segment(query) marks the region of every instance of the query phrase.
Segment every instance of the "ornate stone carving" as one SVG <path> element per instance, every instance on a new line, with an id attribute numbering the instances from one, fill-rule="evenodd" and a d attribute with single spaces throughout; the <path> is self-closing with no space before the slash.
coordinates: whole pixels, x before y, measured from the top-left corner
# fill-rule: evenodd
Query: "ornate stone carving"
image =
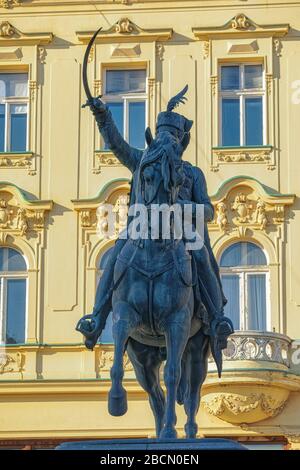
<path id="1" fill-rule="evenodd" d="M 223 202 L 221 202 L 216 205 L 217 210 L 217 224 L 219 227 L 221 231 L 225 232 L 228 223 L 227 212 L 227 208 L 225 203 Z"/>
<path id="2" fill-rule="evenodd" d="M 156 81 L 155 78 L 148 78 L 148 86 L 149 98 L 152 99 L 153 99 L 154 94 L 155 86 Z"/>
<path id="3" fill-rule="evenodd" d="M 251 23 L 247 17 L 243 14 L 237 14 L 231 21 L 231 27 L 236 30 L 246 30 L 250 28 L 251 24 Z"/>
<path id="4" fill-rule="evenodd" d="M 214 96 L 216 95 L 218 83 L 218 76 L 212 76 L 211 75 L 210 80 L 212 95 Z"/>
<path id="5" fill-rule="evenodd" d="M 12 373 L 16 372 L 21 373 L 24 369 L 25 355 L 19 352 L 15 354 L 8 354 L 5 352 L 0 352 L 0 375 L 8 373 Z"/>
<path id="6" fill-rule="evenodd" d="M 96 151 L 95 153 L 95 157 L 97 164 L 96 163 L 94 170 L 93 168 L 93 173 L 97 174 L 101 173 L 101 168 L 104 167 L 116 166 L 120 166 L 120 164 L 119 160 L 115 157 L 113 153 L 109 152 L 100 152 Z"/>
<path id="7" fill-rule="evenodd" d="M 14 35 L 16 32 L 15 28 L 7 21 L 4 21 L 0 23 L 0 37 L 6 37 L 8 38 L 14 36 Z"/>
<path id="8" fill-rule="evenodd" d="M 91 48 L 88 58 L 88 63 L 89 63 L 93 62 L 95 55 L 95 43 Z"/>
<path id="9" fill-rule="evenodd" d="M 121 194 L 117 200 L 115 205 L 114 207 L 114 211 L 117 215 L 116 228 L 117 233 L 119 233 L 126 228 L 127 224 L 128 208 L 129 199 L 128 194 Z"/>
<path id="10" fill-rule="evenodd" d="M 92 224 L 91 211 L 89 210 L 82 210 L 81 213 L 81 223 L 82 227 L 90 227 Z"/>
<path id="11" fill-rule="evenodd" d="M 6 200 L 5 199 L 1 199 L 0 202 L 0 228 L 7 228 L 11 226 L 12 222 L 13 211 L 8 205 Z"/>
<path id="12" fill-rule="evenodd" d="M 210 42 L 208 41 L 204 41 L 203 44 L 203 58 L 206 59 L 209 57 L 210 51 Z"/>
<path id="13" fill-rule="evenodd" d="M 103 350 L 100 352 L 99 365 L 99 370 L 101 375 L 101 372 L 106 372 L 110 371 L 111 367 L 112 367 L 114 354 L 113 350 Z M 132 371 L 133 369 L 132 365 L 129 359 L 127 354 L 126 353 L 124 354 L 123 363 L 125 371 Z"/>
<path id="14" fill-rule="evenodd" d="M 269 73 L 267 73 L 266 76 L 266 87 L 268 95 L 271 95 L 272 91 L 273 78 L 273 74 Z"/>
<path id="15" fill-rule="evenodd" d="M 243 333 L 236 333 L 230 336 L 227 343 L 227 348 L 223 352 L 223 357 L 225 361 L 240 361 L 247 360 L 273 362 L 288 367 L 290 366 L 291 340 L 284 335 L 274 333 L 247 332 Z"/>
<path id="16" fill-rule="evenodd" d="M 94 92 L 95 96 L 99 96 L 100 95 L 101 97 L 102 93 L 102 80 L 100 79 L 95 79 L 94 82 Z"/>
<path id="17" fill-rule="evenodd" d="M 0 168 L 17 169 L 27 169 L 29 174 L 32 174 L 33 171 L 32 166 L 32 154 L 30 153 L 11 154 L 7 153 L 8 154 L 4 154 L 0 155 Z"/>
<path id="18" fill-rule="evenodd" d="M 34 100 L 35 99 L 36 91 L 38 87 L 37 86 L 37 82 L 34 80 L 30 80 L 29 83 L 29 90 L 30 100 Z"/>
<path id="19" fill-rule="evenodd" d="M 7 9 L 12 8 L 15 6 L 20 6 L 23 0 L 0 0 L 0 6 Z"/>
<path id="20" fill-rule="evenodd" d="M 238 150 L 234 149 L 214 148 L 213 150 L 213 154 L 217 161 L 217 164 L 222 163 L 243 163 L 247 162 L 260 163 L 270 163 L 270 155 L 272 151 L 272 147 L 264 149 L 246 149 Z"/>
<path id="21" fill-rule="evenodd" d="M 17 217 L 16 224 L 19 231 L 20 229 L 20 235 L 23 236 L 24 236 L 28 229 L 28 221 L 26 211 L 24 208 L 19 208 L 17 211 Z"/>
<path id="22" fill-rule="evenodd" d="M 159 59 L 159 60 L 163 61 L 164 59 L 164 53 L 165 49 L 163 44 L 159 43 L 157 44 L 156 45 L 156 54 Z"/>
<path id="23" fill-rule="evenodd" d="M 244 223 L 248 222 L 250 209 L 252 209 L 252 204 L 247 203 L 247 196 L 243 193 L 239 193 L 235 198 L 234 202 L 231 206 L 231 207 L 237 214 L 236 221 L 240 223 Z"/>
<path id="24" fill-rule="evenodd" d="M 115 32 L 121 34 L 132 33 L 135 29 L 135 25 L 127 18 L 121 18 L 115 25 Z"/>
<path id="25" fill-rule="evenodd" d="M 6 183 L 1 183 L 0 188 L 0 237 L 2 242 L 5 242 L 8 235 L 31 237 L 35 231 L 45 228 L 45 211 L 52 209 L 52 201 L 28 201 L 24 195 L 19 189 Z"/>
<path id="26" fill-rule="evenodd" d="M 101 204 L 98 208 L 96 213 L 97 219 L 97 235 L 101 238 L 109 238 L 108 229 L 109 231 L 109 213 L 106 204 Z"/>
<path id="27" fill-rule="evenodd" d="M 221 393 L 208 400 L 203 400 L 204 406 L 207 412 L 212 415 L 230 422 L 236 422 L 235 416 L 239 422 L 239 418 L 243 417 L 246 420 L 245 415 L 250 414 L 256 415 L 252 412 L 259 411 L 257 412 L 263 416 L 258 420 L 269 418 L 267 417 L 274 417 L 281 413 L 287 401 L 287 396 L 282 399 L 277 399 L 270 395 L 263 393 L 250 393 L 245 396 L 234 393 L 229 394 Z M 248 422 L 254 422 L 257 420 L 252 421 L 251 416 Z M 234 415 L 231 419 L 230 415 Z"/>
<path id="28" fill-rule="evenodd" d="M 255 212 L 255 220 L 259 225 L 261 230 L 263 230 L 266 228 L 268 221 L 266 214 L 266 206 L 264 202 L 260 199 L 258 199 Z"/>
<path id="29" fill-rule="evenodd" d="M 252 178 L 242 177 L 236 177 L 229 180 L 230 184 L 224 192 L 224 185 L 220 192 L 212 197 L 212 202 L 215 208 L 215 218 L 210 224 L 210 229 L 228 233 L 236 231 L 239 237 L 244 238 L 248 229 L 255 230 L 266 231 L 277 225 L 284 223 L 285 219 L 285 207 L 293 203 L 294 195 L 286 196 L 278 193 L 268 194 L 264 187 L 256 180 Z"/>
<path id="30" fill-rule="evenodd" d="M 46 62 L 46 58 L 47 52 L 45 47 L 43 46 L 38 46 L 38 58 L 41 63 L 41 64 L 45 64 Z"/>
<path id="31" fill-rule="evenodd" d="M 278 38 L 274 38 L 273 43 L 275 55 L 278 57 L 281 57 L 282 43 L 280 39 Z"/>

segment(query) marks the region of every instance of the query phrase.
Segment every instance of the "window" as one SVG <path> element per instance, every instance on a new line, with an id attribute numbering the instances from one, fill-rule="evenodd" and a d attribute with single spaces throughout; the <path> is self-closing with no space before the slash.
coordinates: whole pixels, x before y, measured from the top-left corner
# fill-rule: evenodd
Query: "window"
<path id="1" fill-rule="evenodd" d="M 10 248 L 0 248 L 0 344 L 16 344 L 25 342 L 26 318 L 27 267 L 23 256 L 18 252 Z"/>
<path id="2" fill-rule="evenodd" d="M 142 149 L 145 147 L 146 108 L 146 71 L 142 69 L 134 69 L 124 70 L 116 69 L 114 70 L 106 70 L 105 75 L 105 95 L 103 98 L 111 111 L 115 122 L 119 131 L 125 139 L 131 146 Z"/>
<path id="3" fill-rule="evenodd" d="M 224 292 L 228 300 L 225 310 L 225 314 L 231 319 L 236 330 L 257 330 L 264 331 L 270 328 L 268 322 L 268 280 L 269 276 L 266 257 L 264 253 L 258 246 L 253 243 L 245 242 L 230 245 L 223 253 L 221 257 L 220 266 L 221 275 Z"/>
<path id="4" fill-rule="evenodd" d="M 27 150 L 28 104 L 28 75 L 25 73 L 0 73 L 0 152 L 23 152 Z"/>
<path id="5" fill-rule="evenodd" d="M 98 343 L 113 343 L 112 328 L 112 312 L 111 312 L 108 317 L 106 323 L 106 325 L 98 341 Z M 97 283 L 98 283 L 109 260 L 110 255 L 114 247 L 111 247 L 104 253 L 100 259 L 98 273 L 97 279 Z"/>
<path id="6" fill-rule="evenodd" d="M 241 64 L 237 65 L 221 65 L 220 98 L 220 123 L 221 145 L 230 147 L 239 146 L 259 146 L 264 145 L 264 101 L 265 95 L 263 66 L 260 64 Z"/>

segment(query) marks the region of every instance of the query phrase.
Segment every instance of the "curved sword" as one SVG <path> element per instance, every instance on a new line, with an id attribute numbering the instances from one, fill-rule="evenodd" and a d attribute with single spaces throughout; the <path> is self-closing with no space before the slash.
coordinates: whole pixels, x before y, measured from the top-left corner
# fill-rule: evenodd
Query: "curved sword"
<path id="1" fill-rule="evenodd" d="M 88 60 L 91 49 L 98 34 L 102 29 L 102 27 L 101 26 L 94 34 L 88 44 L 84 57 L 82 74 L 83 84 L 87 98 L 87 99 L 92 101 L 93 99 L 88 83 L 87 74 L 87 70 Z"/>

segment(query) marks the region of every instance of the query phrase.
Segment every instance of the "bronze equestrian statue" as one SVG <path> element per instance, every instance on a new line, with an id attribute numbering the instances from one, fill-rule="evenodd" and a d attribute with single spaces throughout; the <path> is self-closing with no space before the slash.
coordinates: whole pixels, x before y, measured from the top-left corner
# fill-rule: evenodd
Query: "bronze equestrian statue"
<path id="1" fill-rule="evenodd" d="M 99 98 L 93 98 L 88 87 L 86 70 L 89 52 L 99 31 L 96 31 L 87 48 L 83 68 L 83 81 L 88 100 L 85 106 L 89 106 L 94 115 L 100 132 L 106 144 L 124 166 L 132 172 L 132 179 L 129 205 L 131 209 L 137 204 L 143 204 L 149 211 L 153 204 L 165 204 L 171 208 L 175 204 L 190 205 L 194 221 L 198 204 L 204 205 L 204 244 L 201 249 L 188 250 L 185 234 L 180 238 L 163 239 L 161 228 L 156 239 L 151 238 L 151 222 L 148 227 L 148 237 L 132 238 L 119 238 L 116 242 L 98 286 L 93 314 L 86 315 L 79 321 L 76 328 L 86 337 L 86 348 L 93 349 L 104 327 L 109 313 L 113 311 L 114 360 L 111 370 L 111 389 L 109 393 L 108 407 L 111 415 L 120 416 L 127 412 L 126 392 L 122 385 L 123 373 L 123 355 L 126 350 L 133 365 L 138 382 L 148 394 L 155 420 L 157 438 L 177 438 L 175 403 L 183 404 L 187 417 L 185 428 L 186 437 L 195 438 L 198 430 L 196 415 L 199 408 L 201 387 L 206 377 L 208 357 L 211 350 L 220 376 L 222 369 L 222 349 L 226 348 L 228 336 L 234 332 L 231 321 L 225 317 L 223 309 L 226 301 L 222 288 L 218 266 L 211 248 L 206 222 L 213 220 L 214 210 L 207 193 L 205 177 L 200 169 L 181 159 L 190 141 L 190 132 L 193 122 L 173 110 L 186 100 L 187 86 L 168 103 L 167 111 L 158 114 L 155 139 L 148 128 L 145 133 L 147 148 L 143 150 L 130 147 L 120 134 L 106 105 Z M 166 399 L 160 384 L 159 370 L 165 360 L 164 381 L 166 388 Z M 128 229 L 131 225 L 133 217 L 128 218 Z M 170 217 L 170 226 L 174 228 Z"/>

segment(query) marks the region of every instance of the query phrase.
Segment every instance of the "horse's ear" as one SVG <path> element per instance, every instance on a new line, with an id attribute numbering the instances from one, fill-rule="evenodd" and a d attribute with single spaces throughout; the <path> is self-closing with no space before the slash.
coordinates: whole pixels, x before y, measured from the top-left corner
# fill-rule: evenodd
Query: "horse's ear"
<path id="1" fill-rule="evenodd" d="M 151 130 L 148 126 L 145 132 L 145 138 L 148 146 L 150 146 L 153 141 L 153 138 Z"/>

